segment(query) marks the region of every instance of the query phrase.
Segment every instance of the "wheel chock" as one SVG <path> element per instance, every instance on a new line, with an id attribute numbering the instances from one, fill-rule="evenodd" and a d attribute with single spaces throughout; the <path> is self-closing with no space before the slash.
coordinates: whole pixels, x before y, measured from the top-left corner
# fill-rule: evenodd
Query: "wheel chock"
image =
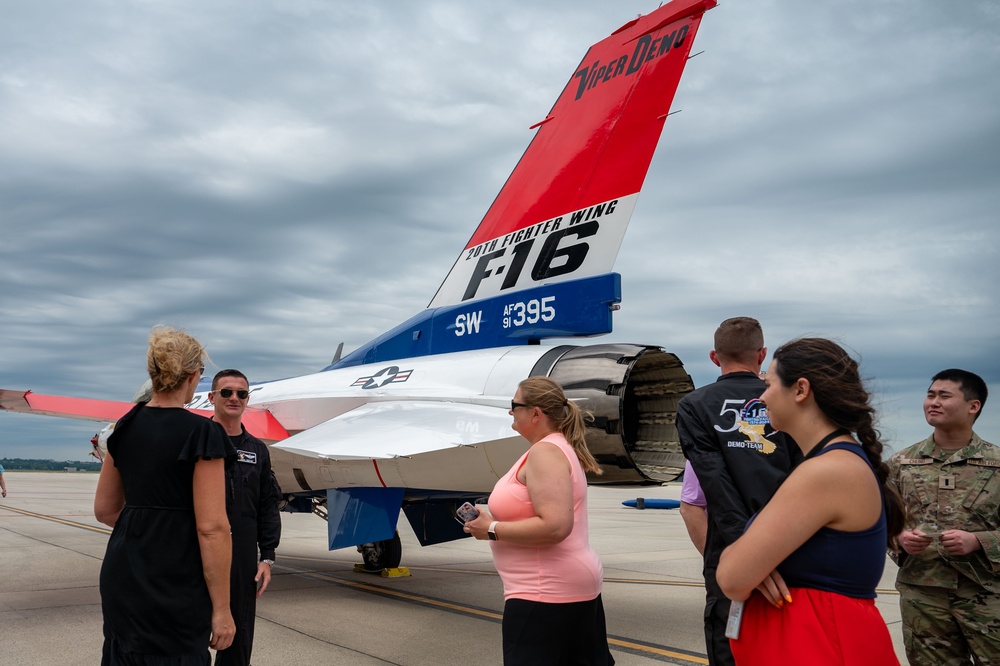
<path id="1" fill-rule="evenodd" d="M 409 569 L 406 567 L 397 567 L 395 568 L 386 568 L 381 571 L 381 576 L 386 578 L 405 577 L 411 576 Z"/>

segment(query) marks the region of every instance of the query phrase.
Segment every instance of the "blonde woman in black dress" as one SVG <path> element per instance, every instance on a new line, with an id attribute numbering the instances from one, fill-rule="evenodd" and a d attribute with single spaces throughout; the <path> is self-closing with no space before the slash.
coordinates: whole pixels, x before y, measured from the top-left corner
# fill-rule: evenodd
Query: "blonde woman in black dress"
<path id="1" fill-rule="evenodd" d="M 184 408 L 191 400 L 204 369 L 205 350 L 196 340 L 180 330 L 157 326 L 150 335 L 147 362 L 153 397 L 137 405 L 118 422 L 108 444 L 95 499 L 95 518 L 113 528 L 102 567 L 100 582 L 105 637 L 102 665 L 210 665 L 209 647 L 223 650 L 231 644 L 235 629 L 229 606 L 231 548 L 230 531 L 226 515 L 224 461 L 233 449 L 221 426 Z"/>

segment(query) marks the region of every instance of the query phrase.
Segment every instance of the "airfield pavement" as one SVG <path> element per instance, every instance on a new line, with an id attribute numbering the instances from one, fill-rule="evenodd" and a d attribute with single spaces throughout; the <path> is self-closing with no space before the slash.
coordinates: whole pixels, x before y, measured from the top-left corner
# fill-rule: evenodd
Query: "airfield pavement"
<path id="1" fill-rule="evenodd" d="M 271 586 L 259 601 L 253 662 L 257 665 L 436 665 L 501 664 L 500 616 L 503 604 L 501 583 L 495 572 L 488 544 L 469 539 L 421 549 L 402 515 L 403 565 L 411 571 L 410 577 L 388 578 L 352 571 L 360 556 L 352 549 L 327 552 L 325 523 L 314 515 L 282 514 L 283 534 Z M 99 664 L 102 639 L 99 573 L 109 530 L 94 519 L 92 504 L 98 476 L 92 473 L 7 471 L 8 494 L 0 503 L 0 664 Z M 690 543 L 678 511 L 626 508 L 620 502 L 638 497 L 678 499 L 680 488 L 676 484 L 663 487 L 590 488 L 590 537 L 605 566 L 604 601 L 613 653 L 619 666 L 661 663 L 706 664 L 702 627 L 703 594 L 700 557 Z M 896 568 L 888 559 L 877 602 L 904 665 L 898 599 L 892 586 Z"/>

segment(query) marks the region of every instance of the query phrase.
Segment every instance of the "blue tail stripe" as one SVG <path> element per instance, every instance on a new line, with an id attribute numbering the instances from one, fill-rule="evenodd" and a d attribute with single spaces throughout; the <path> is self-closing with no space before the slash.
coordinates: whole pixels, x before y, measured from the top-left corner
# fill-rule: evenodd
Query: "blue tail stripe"
<path id="1" fill-rule="evenodd" d="M 430 355 L 533 343 L 546 338 L 595 336 L 612 332 L 612 307 L 621 302 L 621 277 L 616 272 L 543 286 L 454 305 L 426 310 L 329 366 L 324 370 Z"/>

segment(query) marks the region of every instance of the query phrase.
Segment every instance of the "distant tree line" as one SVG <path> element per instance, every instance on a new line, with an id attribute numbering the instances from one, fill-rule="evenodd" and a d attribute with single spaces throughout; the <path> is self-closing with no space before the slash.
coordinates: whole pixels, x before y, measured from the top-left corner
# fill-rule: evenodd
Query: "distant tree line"
<path id="1" fill-rule="evenodd" d="M 101 468 L 101 463 L 97 461 L 90 462 L 78 461 L 59 461 L 38 459 L 2 458 L 0 462 L 5 471 L 22 470 L 61 471 L 68 467 L 81 471 L 88 471 L 99 472 Z"/>

